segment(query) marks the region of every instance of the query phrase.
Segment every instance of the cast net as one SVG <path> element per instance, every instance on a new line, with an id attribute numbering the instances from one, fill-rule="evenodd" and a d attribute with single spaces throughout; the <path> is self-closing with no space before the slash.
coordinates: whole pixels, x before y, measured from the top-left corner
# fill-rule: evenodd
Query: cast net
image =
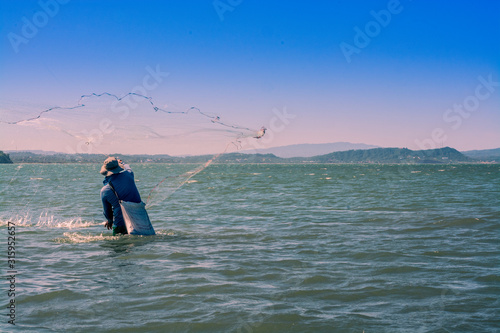
<path id="1" fill-rule="evenodd" d="M 106 92 L 98 94 L 94 93 L 81 96 L 76 103 L 68 105 L 48 105 L 11 101 L 0 101 L 0 140 L 3 149 L 54 151 L 85 156 L 100 155 L 103 159 L 117 154 L 144 155 L 145 161 L 149 155 L 181 157 L 200 155 L 186 172 L 174 175 L 166 173 L 147 193 L 147 206 L 151 207 L 162 203 L 179 188 L 215 161 L 223 154 L 240 151 L 248 140 L 257 140 L 265 134 L 265 128 L 241 126 L 224 120 L 219 114 L 204 111 L 196 107 L 186 107 L 170 104 L 159 104 L 153 98 L 133 92 L 121 95 Z"/>

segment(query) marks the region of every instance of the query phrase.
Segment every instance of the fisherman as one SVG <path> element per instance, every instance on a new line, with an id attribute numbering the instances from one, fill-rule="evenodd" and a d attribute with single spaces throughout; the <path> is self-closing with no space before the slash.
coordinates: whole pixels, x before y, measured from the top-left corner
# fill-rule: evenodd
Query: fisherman
<path id="1" fill-rule="evenodd" d="M 108 230 L 113 229 L 113 236 L 120 234 L 126 234 L 128 233 L 126 228 L 118 198 L 125 201 L 140 203 L 141 199 L 139 192 L 135 184 L 134 175 L 129 165 L 114 157 L 108 157 L 103 164 L 100 173 L 105 176 L 100 194 L 103 205 L 104 215 L 107 220 L 105 225 Z"/>

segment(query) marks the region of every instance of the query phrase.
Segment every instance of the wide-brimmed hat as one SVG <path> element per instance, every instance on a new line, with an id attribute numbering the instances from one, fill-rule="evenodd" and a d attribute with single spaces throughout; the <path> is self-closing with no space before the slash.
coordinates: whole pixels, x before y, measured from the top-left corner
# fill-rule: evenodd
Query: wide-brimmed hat
<path id="1" fill-rule="evenodd" d="M 108 157 L 104 162 L 102 167 L 101 168 L 100 173 L 105 176 L 110 176 L 121 172 L 124 171 L 124 170 L 118 161 L 115 157 Z"/>

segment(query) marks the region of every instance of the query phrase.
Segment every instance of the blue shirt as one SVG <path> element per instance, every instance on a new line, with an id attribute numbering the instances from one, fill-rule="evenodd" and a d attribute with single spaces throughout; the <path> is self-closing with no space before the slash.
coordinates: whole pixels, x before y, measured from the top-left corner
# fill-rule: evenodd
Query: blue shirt
<path id="1" fill-rule="evenodd" d="M 113 222 L 115 227 L 125 226 L 119 202 L 115 194 L 109 185 L 109 182 L 111 182 L 120 199 L 119 200 L 139 203 L 142 200 L 135 184 L 134 175 L 129 165 L 124 165 L 125 170 L 120 173 L 105 177 L 103 182 L 104 186 L 102 188 L 100 193 L 104 211 L 103 212 L 108 222 Z"/>

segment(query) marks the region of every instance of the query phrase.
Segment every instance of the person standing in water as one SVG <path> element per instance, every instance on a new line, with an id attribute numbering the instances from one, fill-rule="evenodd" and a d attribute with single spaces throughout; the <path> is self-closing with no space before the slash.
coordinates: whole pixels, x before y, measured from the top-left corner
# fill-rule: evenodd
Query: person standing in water
<path id="1" fill-rule="evenodd" d="M 120 234 L 126 234 L 128 233 L 126 228 L 121 209 L 117 196 L 122 200 L 131 202 L 140 203 L 141 199 L 140 195 L 135 183 L 133 172 L 128 164 L 123 164 L 123 161 L 113 157 L 108 157 L 104 162 L 101 168 L 100 173 L 105 176 L 100 194 L 103 206 L 103 213 L 107 220 L 106 227 L 108 230 L 113 229 L 113 236 Z"/>

